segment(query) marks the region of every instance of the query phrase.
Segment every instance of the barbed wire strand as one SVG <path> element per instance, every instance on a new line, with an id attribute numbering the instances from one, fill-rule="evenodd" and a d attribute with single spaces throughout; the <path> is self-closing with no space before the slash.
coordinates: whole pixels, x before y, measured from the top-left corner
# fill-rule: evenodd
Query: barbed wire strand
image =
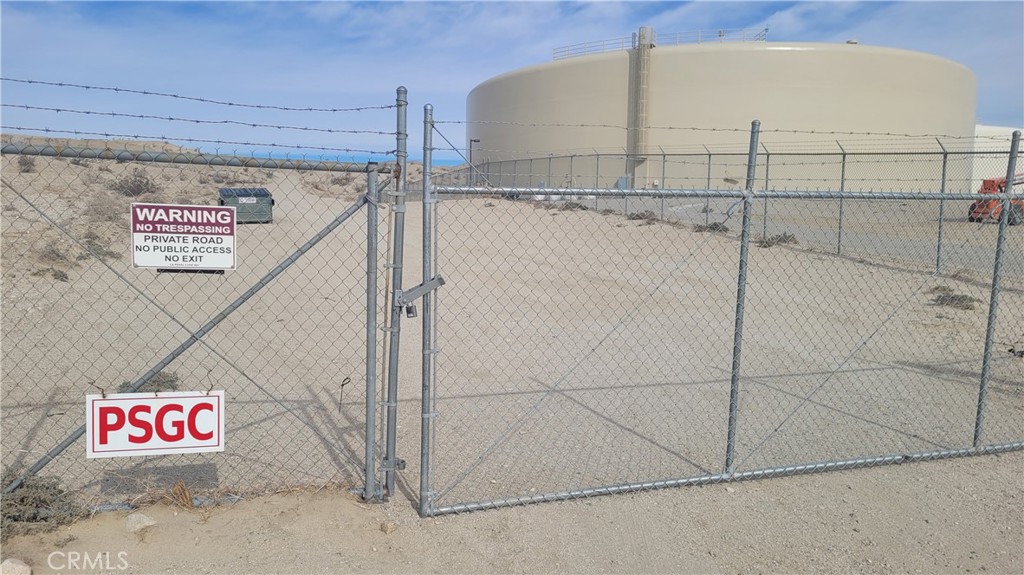
<path id="1" fill-rule="evenodd" d="M 390 150 L 386 151 L 310 146 L 294 144 L 265 143 L 192 138 L 184 138 L 169 136 L 153 136 L 70 130 L 58 130 L 46 128 L 40 128 L 0 125 L 0 129 L 33 131 L 57 134 L 86 135 L 101 136 L 105 138 L 122 138 L 136 140 L 143 142 L 150 140 L 157 140 L 167 142 L 182 142 L 248 146 L 326 151 L 390 156 L 395 154 L 397 150 Z"/>
<path id="2" fill-rule="evenodd" d="M 113 87 L 107 87 L 61 82 L 53 82 L 34 80 L 0 77 L 0 81 L 28 84 L 102 91 L 162 97 L 234 107 L 258 109 L 269 109 L 287 111 L 314 112 L 327 112 L 331 113 L 346 112 L 355 112 L 396 108 L 396 104 L 340 108 L 293 107 L 274 105 L 249 104 L 226 101 L 161 92 Z"/>
<path id="3" fill-rule="evenodd" d="M 235 125 L 254 128 L 262 128 L 331 133 L 387 135 L 395 135 L 395 132 L 389 132 L 366 130 L 318 128 L 254 123 L 231 120 L 205 120 L 141 114 L 131 114 L 115 112 L 100 112 L 94 111 L 43 107 L 20 104 L 12 104 L 4 103 L 0 106 L 4 107 L 30 110 L 89 115 L 132 118 L 137 119 L 150 119 L 197 124 L 228 125 Z"/>
<path id="4" fill-rule="evenodd" d="M 785 134 L 830 135 L 857 135 L 914 138 L 976 139 L 983 139 L 997 141 L 1007 140 L 1009 136 L 989 135 L 991 136 L 939 134 L 916 134 L 892 132 L 851 131 L 833 130 L 768 129 L 761 129 L 760 134 L 772 133 Z M 522 127 L 571 127 L 594 128 L 610 128 L 622 130 L 629 130 L 624 126 L 607 124 L 573 123 L 538 123 L 484 120 L 436 120 L 434 124 L 489 125 L 506 125 Z M 689 126 L 646 126 L 646 130 L 669 130 L 707 132 L 736 133 L 749 134 L 749 127 L 741 128 L 716 128 Z"/>

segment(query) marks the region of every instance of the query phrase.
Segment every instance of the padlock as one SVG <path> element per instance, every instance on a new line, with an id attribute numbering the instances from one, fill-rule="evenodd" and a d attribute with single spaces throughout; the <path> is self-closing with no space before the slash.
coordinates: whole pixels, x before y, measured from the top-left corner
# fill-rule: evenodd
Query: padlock
<path id="1" fill-rule="evenodd" d="M 406 314 L 407 318 L 413 318 L 417 317 L 417 313 L 416 306 L 411 304 L 406 306 Z"/>

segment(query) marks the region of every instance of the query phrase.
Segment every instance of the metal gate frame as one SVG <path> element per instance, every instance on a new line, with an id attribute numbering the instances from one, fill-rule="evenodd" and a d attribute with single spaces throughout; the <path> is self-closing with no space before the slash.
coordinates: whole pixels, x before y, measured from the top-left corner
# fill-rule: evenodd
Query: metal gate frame
<path id="1" fill-rule="evenodd" d="M 438 494 L 431 490 L 431 461 L 437 393 L 436 376 L 437 332 L 434 293 L 423 294 L 422 336 L 420 476 L 418 510 L 420 517 L 426 517 L 535 503 L 681 486 L 700 485 L 796 475 L 873 466 L 1024 450 L 1024 440 L 988 445 L 981 444 L 999 298 L 1001 270 L 1010 202 L 1021 197 L 1013 192 L 1012 183 L 1019 147 L 1021 131 L 1014 131 L 1007 169 L 1008 188 L 1004 193 L 985 197 L 1004 202 L 995 249 L 995 259 L 972 447 L 946 448 L 932 451 L 839 460 L 809 462 L 779 467 L 738 471 L 735 462 L 737 411 L 741 380 L 742 341 L 748 247 L 751 239 L 751 214 L 755 197 L 753 187 L 757 162 L 760 121 L 753 120 L 751 127 L 745 187 L 741 192 L 717 194 L 711 191 L 657 190 L 658 197 L 696 197 L 713 195 L 733 198 L 741 205 L 743 222 L 736 296 L 735 325 L 728 420 L 727 441 L 724 447 L 724 464 L 720 473 L 675 479 L 615 485 L 436 506 L 433 500 Z M 454 194 L 514 197 L 542 194 L 612 196 L 614 191 L 605 189 L 567 189 L 464 186 L 433 186 L 432 181 L 432 159 L 433 107 L 428 104 L 424 109 L 423 230 L 423 278 L 437 277 L 437 194 Z M 833 199 L 873 197 L 877 194 L 830 192 L 767 192 L 756 194 L 761 198 L 829 197 Z M 977 199 L 978 194 L 946 194 L 896 193 L 884 195 L 888 198 L 932 196 L 939 201 Z M 469 165 L 471 182 L 478 174 L 474 165 Z"/>
<path id="2" fill-rule="evenodd" d="M 224 355 L 202 340 L 206 335 L 307 253 L 365 207 L 367 216 L 366 261 L 365 373 L 366 397 L 364 484 L 359 491 L 365 501 L 384 501 L 394 490 L 394 470 L 388 464 L 394 460 L 394 443 L 398 337 L 397 314 L 401 307 L 395 303 L 391 326 L 382 328 L 392 334 L 392 357 L 389 357 L 387 411 L 381 426 L 387 429 L 387 452 L 382 457 L 377 439 L 378 427 L 377 318 L 380 195 L 377 173 L 392 173 L 392 168 L 373 162 L 362 164 L 299 160 L 281 160 L 214 154 L 189 155 L 155 152 L 44 146 L 4 144 L 0 153 L 48 157 L 101 159 L 155 163 L 260 168 L 283 170 L 364 173 L 367 179 L 367 191 L 317 233 L 279 263 L 240 296 L 196 330 L 189 329 L 172 317 L 190 336 L 126 387 L 125 393 L 136 392 L 171 363 L 196 344 L 203 346 L 216 356 L 224 360 Z M 394 197 L 393 213 L 395 217 L 394 258 L 388 265 L 394 271 L 392 302 L 401 302 L 402 221 L 405 191 L 407 89 L 399 86 L 397 92 L 397 146 L 396 191 L 387 193 Z M 82 425 L 51 449 L 23 473 L 3 488 L 3 494 L 11 493 L 22 486 L 27 478 L 34 476 L 85 434 L 86 426 Z M 52 226 L 106 266 L 110 267 L 91 247 L 78 240 L 4 179 L 3 186 L 25 202 Z M 115 272 L 119 278 L 148 303 L 156 305 L 154 300 Z"/>

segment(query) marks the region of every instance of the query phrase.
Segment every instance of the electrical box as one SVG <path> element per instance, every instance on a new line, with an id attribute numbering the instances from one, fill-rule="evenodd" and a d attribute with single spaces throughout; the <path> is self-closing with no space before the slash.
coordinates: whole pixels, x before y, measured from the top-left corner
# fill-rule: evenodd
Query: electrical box
<path id="1" fill-rule="evenodd" d="M 220 188 L 219 193 L 219 206 L 236 206 L 236 223 L 273 223 L 273 211 L 275 203 L 271 193 L 265 188 Z"/>

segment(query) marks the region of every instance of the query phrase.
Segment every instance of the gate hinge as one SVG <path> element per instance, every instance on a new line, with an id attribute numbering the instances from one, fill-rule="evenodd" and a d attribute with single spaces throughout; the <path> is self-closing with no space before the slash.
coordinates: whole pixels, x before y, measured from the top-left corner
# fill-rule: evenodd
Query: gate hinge
<path id="1" fill-rule="evenodd" d="M 397 458 L 393 459 L 386 459 L 382 460 L 381 465 L 381 469 L 384 471 L 400 471 L 406 469 L 406 462 L 404 459 Z"/>

